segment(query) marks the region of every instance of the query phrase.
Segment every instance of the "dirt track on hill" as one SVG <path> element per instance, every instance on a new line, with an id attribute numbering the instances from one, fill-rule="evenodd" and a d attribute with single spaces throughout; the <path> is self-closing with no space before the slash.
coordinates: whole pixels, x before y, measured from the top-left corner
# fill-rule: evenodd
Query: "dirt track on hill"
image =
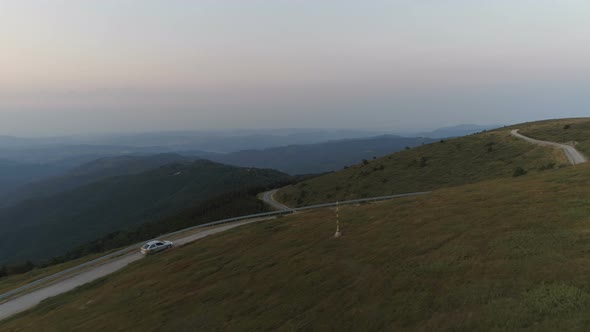
<path id="1" fill-rule="evenodd" d="M 524 140 L 531 143 L 540 145 L 545 146 L 550 146 L 559 148 L 563 150 L 567 158 L 572 165 L 588 162 L 587 158 L 574 147 L 575 146 L 559 143 L 539 140 L 528 137 L 518 133 L 518 129 L 511 131 L 511 134 L 516 137 Z"/>

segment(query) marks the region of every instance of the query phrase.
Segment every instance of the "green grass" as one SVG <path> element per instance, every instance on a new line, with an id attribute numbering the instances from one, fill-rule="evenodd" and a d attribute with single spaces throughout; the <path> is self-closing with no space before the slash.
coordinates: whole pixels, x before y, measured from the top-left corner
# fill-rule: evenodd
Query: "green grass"
<path id="1" fill-rule="evenodd" d="M 39 306 L 0 323 L 1 331 L 43 330 L 48 331 L 196 331 L 344 330 L 359 331 L 406 330 L 413 331 L 534 330 L 539 331 L 586 330 L 590 323 L 590 198 L 590 164 L 516 177 L 510 177 L 436 191 L 428 196 L 402 198 L 377 204 L 343 207 L 340 212 L 344 237 L 334 240 L 334 211 L 329 209 L 313 211 L 246 226 L 204 239 L 182 248 L 136 262 L 124 270 L 68 293 L 45 301 Z"/>
<path id="2" fill-rule="evenodd" d="M 276 198 L 290 206 L 301 206 L 352 199 L 429 190 L 471 183 L 494 178 L 510 178 L 518 166 L 532 174 L 548 166 L 556 167 L 567 162 L 562 152 L 548 148 L 537 146 L 511 136 L 509 130 L 504 129 L 430 144 L 404 151 L 363 164 L 356 165 L 338 172 L 316 178 L 282 189 L 277 193 Z"/>
<path id="3" fill-rule="evenodd" d="M 520 133 L 527 136 L 538 139 L 552 141 L 562 143 L 576 142 L 576 148 L 585 154 L 590 156 L 590 118 L 577 118 L 575 119 L 568 119 L 552 120 L 530 123 L 514 126 L 516 128 L 520 128 Z"/>

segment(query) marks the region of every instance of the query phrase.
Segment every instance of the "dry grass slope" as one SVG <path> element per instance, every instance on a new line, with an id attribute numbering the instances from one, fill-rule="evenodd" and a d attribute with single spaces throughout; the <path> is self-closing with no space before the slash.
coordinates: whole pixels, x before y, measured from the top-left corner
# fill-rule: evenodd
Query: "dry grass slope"
<path id="1" fill-rule="evenodd" d="M 552 141 L 562 143 L 576 142 L 576 148 L 587 156 L 590 156 L 590 118 L 577 118 L 575 119 L 569 119 L 551 120 L 524 124 L 516 127 L 519 127 L 522 134 L 536 139 Z"/>
<path id="2" fill-rule="evenodd" d="M 346 207 L 341 212 L 344 236 L 333 240 L 334 219 L 332 210 L 319 210 L 242 227 L 133 264 L 129 268 L 72 292 L 46 301 L 36 308 L 0 323 L 1 331 L 35 330 L 42 326 L 45 331 L 83 330 L 88 331 L 195 331 L 345 330 L 362 331 L 403 330 L 451 330 L 456 331 L 533 329 L 538 331 L 583 330 L 589 325 L 590 297 L 590 198 L 590 165 L 582 165 L 515 178 L 510 177 L 436 191 L 428 196 L 405 198 L 377 204 Z"/>
<path id="3" fill-rule="evenodd" d="M 289 206 L 302 206 L 342 200 L 429 190 L 466 184 L 490 179 L 511 177 L 518 166 L 531 173 L 568 163 L 561 151 L 537 146 L 511 136 L 509 130 L 502 129 L 426 145 L 394 154 L 386 157 L 353 166 L 341 171 L 309 180 L 281 190 L 277 193 L 276 198 Z"/>
<path id="4" fill-rule="evenodd" d="M 73 260 L 63 263 L 41 268 L 36 268 L 28 272 L 21 274 L 8 276 L 0 279 L 0 294 L 2 294 L 26 285 L 30 283 L 43 278 L 73 267 L 103 256 L 117 250 L 117 248 L 109 251 L 97 254 L 88 255 L 79 259 Z"/>

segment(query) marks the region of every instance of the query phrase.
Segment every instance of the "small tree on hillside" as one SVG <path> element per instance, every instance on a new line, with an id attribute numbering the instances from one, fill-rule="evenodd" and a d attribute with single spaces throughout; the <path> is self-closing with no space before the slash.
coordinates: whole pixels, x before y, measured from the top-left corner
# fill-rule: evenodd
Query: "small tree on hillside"
<path id="1" fill-rule="evenodd" d="M 426 167 L 427 165 L 427 158 L 425 157 L 421 157 L 419 162 L 419 166 L 422 167 Z"/>
<path id="2" fill-rule="evenodd" d="M 527 174 L 527 171 L 521 167 L 519 166 L 514 170 L 513 177 L 518 177 Z"/>

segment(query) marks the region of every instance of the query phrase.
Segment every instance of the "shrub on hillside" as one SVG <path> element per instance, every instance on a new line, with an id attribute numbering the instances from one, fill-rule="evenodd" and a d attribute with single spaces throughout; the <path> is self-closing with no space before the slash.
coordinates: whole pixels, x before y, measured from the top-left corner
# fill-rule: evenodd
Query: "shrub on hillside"
<path id="1" fill-rule="evenodd" d="M 0 278 L 7 276 L 21 274 L 28 272 L 32 270 L 36 267 L 31 261 L 27 261 L 22 263 L 17 263 L 9 265 L 4 265 L 0 266 Z"/>
<path id="2" fill-rule="evenodd" d="M 527 174 L 527 171 L 521 167 L 518 167 L 514 170 L 513 177 L 518 177 Z"/>
<path id="3" fill-rule="evenodd" d="M 494 142 L 490 142 L 486 144 L 485 147 L 487 147 L 487 152 L 493 152 L 493 147 L 495 144 Z"/>
<path id="4" fill-rule="evenodd" d="M 421 157 L 419 162 L 419 166 L 422 167 L 426 167 L 427 165 L 427 158 L 425 157 Z"/>
<path id="5" fill-rule="evenodd" d="M 550 163 L 543 165 L 538 169 L 541 171 L 550 169 L 554 169 L 555 167 L 555 163 Z"/>

